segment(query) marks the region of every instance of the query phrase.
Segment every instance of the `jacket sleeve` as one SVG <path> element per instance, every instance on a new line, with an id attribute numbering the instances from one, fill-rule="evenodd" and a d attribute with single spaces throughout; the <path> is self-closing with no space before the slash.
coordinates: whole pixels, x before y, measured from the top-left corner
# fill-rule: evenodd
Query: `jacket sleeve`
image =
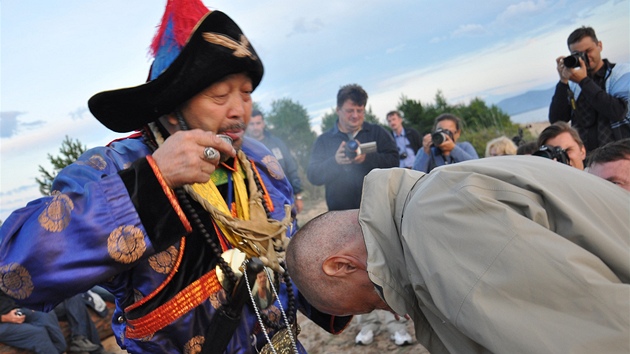
<path id="1" fill-rule="evenodd" d="M 463 142 L 456 144 L 455 148 L 451 152 L 451 156 L 456 162 L 460 162 L 479 158 L 473 146 L 468 142 Z"/>
<path id="2" fill-rule="evenodd" d="M 556 86 L 549 110 L 549 122 L 552 124 L 558 121 L 570 122 L 571 118 L 571 107 L 569 103 L 569 97 L 568 93 L 569 89 L 569 85 L 563 83 L 559 81 Z"/>
<path id="3" fill-rule="evenodd" d="M 314 185 L 323 185 L 331 182 L 343 171 L 341 166 L 335 161 L 335 153 L 339 145 L 333 149 L 333 141 L 329 135 L 320 135 L 314 143 L 307 171 L 307 179 Z"/>
<path id="4" fill-rule="evenodd" d="M 0 315 L 4 315 L 8 313 L 17 307 L 13 299 L 0 290 Z M 0 322 L 2 322 L 1 319 Z"/>
<path id="5" fill-rule="evenodd" d="M 605 118 L 610 123 L 617 122 L 623 120 L 626 116 L 628 105 L 626 100 L 608 93 L 597 85 L 591 78 L 587 77 L 580 82 L 581 93 L 592 107 L 599 112 L 600 116 Z"/>
<path id="6" fill-rule="evenodd" d="M 419 149 L 422 147 L 422 142 L 420 136 L 420 135 L 417 130 L 410 128 L 408 130 L 406 129 L 407 133 L 407 137 L 410 143 L 411 147 L 414 152 L 414 154 L 418 154 Z"/>
<path id="7" fill-rule="evenodd" d="M 0 262 L 0 287 L 20 304 L 48 311 L 65 298 L 87 290 L 133 267 L 141 258 L 150 256 L 186 234 L 185 223 L 174 209 L 173 201 L 165 194 L 163 186 L 143 156 L 125 169 L 113 150 L 108 148 L 96 148 L 84 153 L 76 162 L 62 170 L 53 183 L 54 194 L 31 202 L 25 207 L 14 212 L 3 225 L 0 231 L 0 252 L 3 256 Z"/>
<path id="8" fill-rule="evenodd" d="M 405 217 L 405 230 L 413 230 L 403 242 L 413 253 L 412 261 L 420 272 L 415 279 L 430 279 L 428 296 L 422 284 L 416 292 L 419 303 L 433 303 L 439 310 L 435 328 L 446 334 L 458 331 L 493 353 L 589 353 L 595 351 L 605 353 L 628 353 L 630 348 L 630 287 L 628 283 L 630 266 L 628 230 L 630 226 L 628 203 L 629 194 L 618 187 L 561 164 L 555 165 L 546 159 L 521 156 L 506 158 L 504 165 L 485 163 L 448 166 L 426 181 L 431 186 L 410 199 L 407 209 L 418 211 L 411 217 Z M 572 183 L 557 183 L 559 174 Z"/>
<path id="9" fill-rule="evenodd" d="M 428 170 L 429 166 L 430 156 L 425 153 L 424 149 L 419 149 L 414 162 L 413 169 L 419 171 L 421 171 L 426 173 L 430 172 Z"/>

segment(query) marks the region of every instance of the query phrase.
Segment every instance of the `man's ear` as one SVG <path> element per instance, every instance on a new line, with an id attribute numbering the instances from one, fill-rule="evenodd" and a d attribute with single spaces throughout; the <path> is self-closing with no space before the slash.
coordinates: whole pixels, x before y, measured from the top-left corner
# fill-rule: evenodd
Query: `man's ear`
<path id="1" fill-rule="evenodd" d="M 357 259 L 353 257 L 346 255 L 341 255 L 337 254 L 329 257 L 325 259 L 322 265 L 323 271 L 326 275 L 336 277 L 343 277 L 351 274 L 357 271 L 362 269 Z"/>

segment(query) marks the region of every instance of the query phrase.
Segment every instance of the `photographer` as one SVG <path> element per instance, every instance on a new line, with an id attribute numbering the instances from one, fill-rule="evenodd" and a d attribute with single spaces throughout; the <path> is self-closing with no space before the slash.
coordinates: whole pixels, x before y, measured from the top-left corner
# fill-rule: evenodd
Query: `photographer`
<path id="1" fill-rule="evenodd" d="M 570 122 L 573 127 L 577 130 L 587 152 L 612 141 L 630 137 L 630 113 L 628 109 L 628 102 L 630 90 L 630 67 L 629 63 L 617 64 L 611 63 L 606 59 L 601 59 L 602 42 L 597 39 L 595 32 L 592 27 L 581 27 L 572 32 L 568 38 L 567 43 L 571 55 L 567 57 L 561 56 L 556 59 L 557 69 L 560 79 L 556 87 L 549 111 L 549 122 L 553 124 L 558 121 Z"/>
<path id="2" fill-rule="evenodd" d="M 537 143 L 540 152 L 541 147 L 546 146 L 542 149 L 552 149 L 556 147 L 561 148 L 560 156 L 555 157 L 551 155 L 544 157 L 549 157 L 561 162 L 569 164 L 571 166 L 584 171 L 584 160 L 586 157 L 586 149 L 577 131 L 571 127 L 567 122 L 556 122 L 543 130 L 538 138 Z M 534 155 L 543 156 L 540 154 L 534 153 Z"/>
<path id="3" fill-rule="evenodd" d="M 462 123 L 460 118 L 452 114 L 445 113 L 438 116 L 435 120 L 433 132 L 423 137 L 423 149 L 419 150 L 414 163 L 413 169 L 427 173 L 436 167 L 440 166 L 479 158 L 473 146 L 467 142 L 456 142 L 460 136 Z"/>
<path id="4" fill-rule="evenodd" d="M 384 168 L 397 167 L 399 163 L 399 154 L 394 139 L 385 129 L 378 125 L 365 122 L 365 108 L 368 96 L 364 89 L 356 84 L 349 84 L 340 88 L 337 95 L 337 106 L 336 111 L 338 119 L 333 128 L 321 134 L 314 143 L 307 172 L 308 180 L 314 185 L 325 185 L 326 202 L 329 210 L 343 210 L 357 208 L 360 202 L 363 183 L 363 179 L 373 168 Z M 366 143 L 376 143 L 377 152 L 367 153 L 360 146 L 351 148 L 356 142 L 362 145 Z"/>
<path id="5" fill-rule="evenodd" d="M 417 152 L 421 146 L 420 134 L 415 129 L 403 126 L 403 119 L 400 112 L 394 110 L 387 113 L 386 118 L 389 126 L 392 130 L 392 134 L 396 142 L 399 152 L 400 163 L 398 167 L 405 168 L 412 168 Z"/>

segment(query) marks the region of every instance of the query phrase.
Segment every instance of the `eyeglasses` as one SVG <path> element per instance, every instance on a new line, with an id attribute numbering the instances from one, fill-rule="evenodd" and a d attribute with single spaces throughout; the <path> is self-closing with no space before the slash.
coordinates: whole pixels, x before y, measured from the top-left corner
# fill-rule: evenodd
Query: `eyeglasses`
<path id="1" fill-rule="evenodd" d="M 363 108 L 355 108 L 357 109 L 351 108 L 345 108 L 341 110 L 345 113 L 345 114 L 350 115 L 356 112 L 357 115 L 362 115 L 365 113 L 365 109 Z"/>

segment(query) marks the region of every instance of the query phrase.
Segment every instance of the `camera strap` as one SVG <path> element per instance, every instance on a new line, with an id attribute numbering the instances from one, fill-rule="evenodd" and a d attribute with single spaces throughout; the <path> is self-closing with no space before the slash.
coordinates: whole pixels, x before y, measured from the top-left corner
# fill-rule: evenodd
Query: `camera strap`
<path id="1" fill-rule="evenodd" d="M 574 92 L 569 88 L 567 88 L 567 93 L 569 102 L 573 111 L 577 110 L 576 109 L 576 104 Z"/>

